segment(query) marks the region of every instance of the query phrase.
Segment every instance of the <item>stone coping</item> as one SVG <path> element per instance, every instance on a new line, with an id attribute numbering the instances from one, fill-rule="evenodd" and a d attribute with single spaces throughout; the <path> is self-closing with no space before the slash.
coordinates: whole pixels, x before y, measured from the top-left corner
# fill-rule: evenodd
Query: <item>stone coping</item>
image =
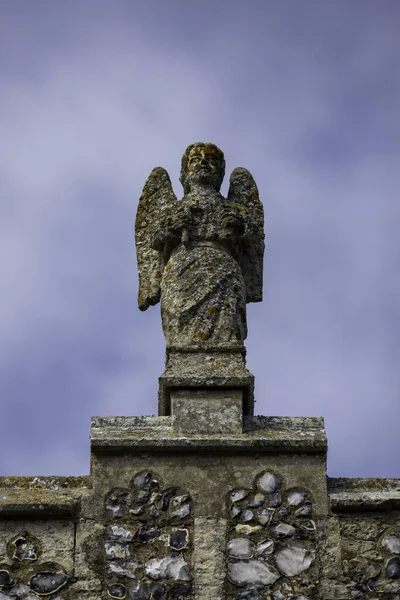
<path id="1" fill-rule="evenodd" d="M 38 477 L 2 476 L 0 480 L 0 519 L 17 518 L 41 518 L 58 517 L 79 518 L 81 511 L 82 499 L 92 493 L 92 481 L 90 476 L 50 477 Z"/>
<path id="2" fill-rule="evenodd" d="M 0 488 L 0 519 L 23 517 L 38 518 L 47 518 L 52 516 L 63 517 L 79 517 L 81 506 L 81 498 L 71 494 L 71 490 L 62 493 L 47 490 L 29 489 L 13 489 L 9 490 Z"/>
<path id="3" fill-rule="evenodd" d="M 90 475 L 86 475 L 82 476 L 0 476 L 0 490 L 2 488 L 39 489 L 52 490 L 56 491 L 70 489 L 79 489 L 92 488 L 92 481 Z"/>
<path id="4" fill-rule="evenodd" d="M 173 430 L 171 417 L 142 416 L 144 417 L 92 417 L 91 446 L 93 452 L 101 453 L 108 452 L 124 452 L 139 453 L 145 450 L 157 452 L 192 451 L 204 450 L 216 452 L 234 452 L 238 451 L 272 453 L 280 451 L 292 453 L 319 453 L 326 452 L 327 442 L 322 418 L 284 417 L 245 417 L 244 422 L 244 432 L 236 435 L 232 434 L 178 436 Z"/>
<path id="5" fill-rule="evenodd" d="M 332 512 L 354 512 L 400 510 L 400 479 L 386 478 L 331 478 L 327 477 L 327 482 Z"/>

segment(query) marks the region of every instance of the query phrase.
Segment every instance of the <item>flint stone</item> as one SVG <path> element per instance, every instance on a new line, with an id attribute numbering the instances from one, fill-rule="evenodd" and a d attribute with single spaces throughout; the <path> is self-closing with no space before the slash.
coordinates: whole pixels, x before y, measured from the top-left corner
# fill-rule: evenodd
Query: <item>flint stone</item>
<path id="1" fill-rule="evenodd" d="M 243 490 L 237 490 L 231 493 L 230 498 L 232 503 L 238 502 L 248 496 L 249 492 L 250 491 L 246 490 L 242 489 Z"/>
<path id="2" fill-rule="evenodd" d="M 277 552 L 274 556 L 275 562 L 281 574 L 287 577 L 294 577 L 309 569 L 314 559 L 314 553 L 309 551 L 298 544 L 291 543 L 291 545 Z"/>
<path id="3" fill-rule="evenodd" d="M 116 488 L 111 491 L 111 492 L 108 497 L 108 500 L 114 505 L 126 502 L 127 496 L 128 496 L 128 492 L 126 489 L 122 488 Z"/>
<path id="4" fill-rule="evenodd" d="M 8 590 L 8 594 L 12 597 L 15 597 L 19 599 L 21 598 L 25 598 L 27 594 L 29 594 L 30 590 L 29 586 L 26 585 L 22 583 L 18 583 L 14 585 Z"/>
<path id="5" fill-rule="evenodd" d="M 278 477 L 272 473 L 266 471 L 258 480 L 258 485 L 263 492 L 270 493 L 272 494 L 276 492 L 278 488 L 280 483 Z"/>
<path id="6" fill-rule="evenodd" d="M 246 538 L 236 538 L 228 541 L 228 552 L 229 556 L 240 559 L 245 559 L 250 558 L 253 554 L 253 550 L 251 542 Z"/>
<path id="7" fill-rule="evenodd" d="M 135 497 L 135 499 L 136 503 L 140 504 L 144 504 L 147 503 L 150 498 L 150 490 L 148 489 L 144 490 L 139 490 Z"/>
<path id="8" fill-rule="evenodd" d="M 140 474 L 134 478 L 133 483 L 134 487 L 138 488 L 136 489 L 141 489 L 145 486 L 146 486 L 150 483 L 152 478 L 152 474 L 149 472 L 145 472 L 141 474 Z"/>
<path id="9" fill-rule="evenodd" d="M 108 516 L 112 518 L 119 518 L 123 516 L 124 514 L 124 509 L 122 506 L 118 505 L 108 505 L 106 506 L 107 512 L 107 516 Z"/>
<path id="10" fill-rule="evenodd" d="M 166 600 L 167 598 L 167 589 L 165 585 L 164 584 L 156 583 L 157 584 L 152 584 L 150 587 L 150 596 L 152 600 Z"/>
<path id="11" fill-rule="evenodd" d="M 312 504 L 310 503 L 305 503 L 304 505 L 296 509 L 295 513 L 293 514 L 297 517 L 305 516 L 311 516 L 312 512 Z"/>
<path id="12" fill-rule="evenodd" d="M 281 576 L 276 571 L 263 562 L 255 559 L 246 561 L 230 562 L 228 564 L 228 576 L 231 581 L 238 586 L 253 585 L 272 585 Z"/>
<path id="13" fill-rule="evenodd" d="M 249 508 L 256 508 L 261 507 L 265 500 L 265 495 L 260 493 L 257 493 L 253 498 L 248 505 Z"/>
<path id="14" fill-rule="evenodd" d="M 296 528 L 289 524 L 284 523 L 280 523 L 271 527 L 271 533 L 275 536 L 279 538 L 283 538 L 292 537 L 296 534 Z"/>
<path id="15" fill-rule="evenodd" d="M 182 494 L 184 495 L 177 496 L 174 498 L 173 498 L 171 502 L 172 506 L 176 507 L 179 506 L 188 500 L 189 500 L 189 496 L 186 494 Z"/>
<path id="16" fill-rule="evenodd" d="M 260 511 L 257 521 L 262 524 L 260 525 L 264 525 L 269 524 L 271 520 L 275 511 L 276 510 L 272 509 L 268 508 L 269 509 L 263 509 Z"/>
<path id="17" fill-rule="evenodd" d="M 306 496 L 304 492 L 293 491 L 288 494 L 288 504 L 292 506 L 297 506 L 303 502 L 305 500 Z"/>
<path id="18" fill-rule="evenodd" d="M 250 510 L 243 510 L 241 514 L 241 519 L 243 522 L 247 522 L 252 520 L 254 516 L 254 513 Z"/>
<path id="19" fill-rule="evenodd" d="M 276 591 L 271 593 L 271 600 L 286 600 L 286 598 L 280 591 Z"/>
<path id="20" fill-rule="evenodd" d="M 165 511 L 169 508 L 170 502 L 173 496 L 175 495 L 176 491 L 175 489 L 165 492 L 164 494 L 162 502 L 162 510 Z"/>
<path id="21" fill-rule="evenodd" d="M 173 580 L 190 581 L 191 579 L 189 568 L 183 557 L 166 557 L 160 559 L 156 558 L 149 561 L 145 566 L 146 573 L 151 579 L 158 580 L 162 579 Z"/>
<path id="22" fill-rule="evenodd" d="M 192 594 L 192 585 L 187 583 L 177 583 L 172 586 L 170 590 L 170 593 L 169 597 L 174 600 L 180 600 L 185 598 Z"/>
<path id="23" fill-rule="evenodd" d="M 236 600 L 265 600 L 265 596 L 261 596 L 257 591 L 253 590 L 249 590 L 249 591 L 242 592 L 240 593 L 236 596 Z"/>
<path id="24" fill-rule="evenodd" d="M 137 532 L 129 530 L 121 526 L 114 525 L 107 527 L 107 536 L 108 540 L 113 541 L 118 541 L 129 542 L 134 540 Z"/>
<path id="25" fill-rule="evenodd" d="M 131 584 L 128 590 L 128 600 L 150 600 L 150 595 L 148 585 L 140 583 L 141 584 Z"/>
<path id="26" fill-rule="evenodd" d="M 0 571 L 0 586 L 9 585 L 11 584 L 11 577 L 9 571 L 3 569 L 1 570 Z"/>
<path id="27" fill-rule="evenodd" d="M 400 536 L 396 534 L 389 534 L 384 537 L 382 541 L 382 546 L 388 549 L 391 553 L 396 554 L 400 554 Z"/>
<path id="28" fill-rule="evenodd" d="M 118 559 L 122 559 L 124 560 L 130 558 L 130 552 L 128 546 L 122 543 L 118 542 L 106 542 L 105 547 L 106 557 L 111 560 Z"/>
<path id="29" fill-rule="evenodd" d="M 66 573 L 60 572 L 56 572 L 47 571 L 38 573 L 30 578 L 30 583 L 31 589 L 35 592 L 40 595 L 45 595 L 57 592 L 59 590 L 67 583 L 68 577 Z"/>
<path id="30" fill-rule="evenodd" d="M 190 515 L 191 510 L 190 508 L 190 504 L 188 503 L 182 506 L 178 509 L 172 512 L 171 513 L 171 518 L 184 518 Z"/>
<path id="31" fill-rule="evenodd" d="M 138 561 L 130 561 L 128 562 L 119 563 L 113 562 L 107 564 L 107 570 L 108 574 L 118 577 L 125 577 L 131 579 L 136 579 L 135 571 L 143 567 L 142 563 Z"/>
<path id="32" fill-rule="evenodd" d="M 125 586 L 121 585 L 112 585 L 108 586 L 107 591 L 108 595 L 112 598 L 119 599 L 124 599 L 126 596 L 127 591 Z"/>
<path id="33" fill-rule="evenodd" d="M 391 579 L 398 579 L 400 576 L 400 557 L 398 556 L 393 556 L 395 557 L 390 558 L 386 566 L 386 572 L 387 576 Z"/>
<path id="34" fill-rule="evenodd" d="M 33 561 L 37 560 L 37 556 L 35 547 L 30 542 L 25 542 L 17 546 L 13 557 L 19 561 Z"/>
<path id="35" fill-rule="evenodd" d="M 270 507 L 275 508 L 281 505 L 282 501 L 281 495 L 278 493 L 273 493 L 275 494 L 271 494 L 269 498 L 268 505 Z"/>
<path id="36" fill-rule="evenodd" d="M 169 536 L 169 544 L 173 549 L 178 551 L 183 549 L 187 547 L 188 543 L 188 530 L 184 529 L 178 529 L 171 532 Z"/>
<path id="37" fill-rule="evenodd" d="M 147 542 L 155 539 L 160 536 L 161 532 L 160 528 L 155 527 L 151 527 L 149 528 L 145 527 L 141 527 L 138 534 L 138 537 L 141 542 Z"/>
<path id="38" fill-rule="evenodd" d="M 269 555 L 273 553 L 274 549 L 274 542 L 271 540 L 267 540 L 257 544 L 255 553 L 256 557 L 261 557 Z"/>

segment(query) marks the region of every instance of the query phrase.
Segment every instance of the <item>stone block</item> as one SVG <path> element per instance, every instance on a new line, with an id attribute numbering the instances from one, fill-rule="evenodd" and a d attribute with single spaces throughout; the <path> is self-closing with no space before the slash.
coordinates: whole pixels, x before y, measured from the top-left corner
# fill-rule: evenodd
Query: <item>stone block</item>
<path id="1" fill-rule="evenodd" d="M 226 531 L 227 523 L 226 519 L 210 518 L 199 518 L 195 520 L 194 529 L 194 560 L 196 580 L 196 600 L 206 600 L 224 598 L 225 560 Z"/>
<path id="2" fill-rule="evenodd" d="M 220 389 L 234 389 L 243 393 L 243 414 L 251 416 L 254 411 L 254 377 L 246 367 L 245 354 L 244 349 L 237 350 L 199 352 L 189 351 L 167 351 L 166 369 L 159 379 L 159 404 L 158 415 L 163 416 L 171 414 L 171 391 L 178 389 L 192 389 L 201 390 L 205 388 Z"/>
<path id="3" fill-rule="evenodd" d="M 173 430 L 178 435 L 237 434 L 242 433 L 243 423 L 242 411 L 243 407 L 243 392 L 238 389 L 211 389 L 195 390 L 190 388 L 183 390 L 171 390 L 171 407 Z"/>
<path id="4" fill-rule="evenodd" d="M 74 568 L 74 523 L 62 520 L 34 520 L 30 521 L 22 520 L 8 520 L 6 521 L 0 521 L 0 554 L 1 560 L 9 561 L 8 550 L 10 541 L 22 532 L 26 532 L 38 541 L 38 563 L 53 562 L 60 564 L 68 573 L 72 573 Z"/>

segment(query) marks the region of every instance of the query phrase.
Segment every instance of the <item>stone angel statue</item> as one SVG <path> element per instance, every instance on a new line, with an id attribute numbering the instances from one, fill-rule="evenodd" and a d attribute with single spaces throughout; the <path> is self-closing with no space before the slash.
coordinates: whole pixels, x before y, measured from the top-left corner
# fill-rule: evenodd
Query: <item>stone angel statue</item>
<path id="1" fill-rule="evenodd" d="M 142 311 L 161 301 L 162 325 L 168 348 L 186 350 L 203 348 L 224 349 L 243 348 L 247 334 L 246 303 L 262 301 L 264 240 L 264 215 L 256 184 L 251 174 L 245 168 L 235 168 L 231 174 L 228 197 L 224 198 L 219 192 L 225 173 L 224 153 L 212 143 L 194 143 L 187 148 L 182 159 L 180 179 L 185 194 L 181 200 L 176 199 L 167 171 L 159 166 L 153 170 L 146 181 L 138 206 L 135 227 L 135 234 L 139 280 L 139 307 Z"/>

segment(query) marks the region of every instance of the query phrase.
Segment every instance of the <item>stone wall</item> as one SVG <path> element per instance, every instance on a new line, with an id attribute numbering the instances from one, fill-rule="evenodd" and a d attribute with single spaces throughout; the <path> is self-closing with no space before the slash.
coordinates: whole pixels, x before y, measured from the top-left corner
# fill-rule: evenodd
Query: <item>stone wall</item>
<path id="1" fill-rule="evenodd" d="M 326 477 L 326 441 L 322 419 L 246 418 L 241 432 L 184 435 L 172 417 L 116 417 L 92 419 L 91 475 L 87 477 L 0 477 L 0 599 L 99 600 L 122 598 L 129 600 L 224 600 L 400 600 L 400 480 L 331 479 Z"/>

